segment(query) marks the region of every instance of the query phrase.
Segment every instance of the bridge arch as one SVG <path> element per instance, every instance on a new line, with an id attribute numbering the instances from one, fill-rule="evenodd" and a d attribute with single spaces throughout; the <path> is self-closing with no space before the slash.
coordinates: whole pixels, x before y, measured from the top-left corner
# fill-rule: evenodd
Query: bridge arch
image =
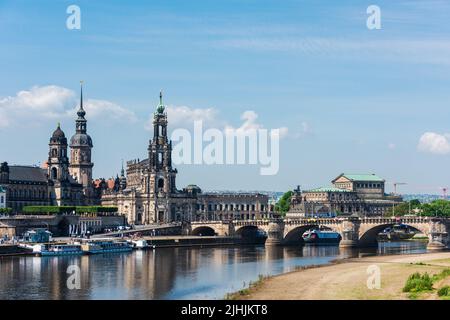
<path id="1" fill-rule="evenodd" d="M 213 236 L 217 234 L 216 230 L 213 228 L 209 226 L 198 226 L 192 230 L 191 234 L 195 236 Z"/>
<path id="2" fill-rule="evenodd" d="M 328 230 L 332 230 L 337 231 L 332 228 L 331 227 L 317 224 L 304 224 L 306 225 L 301 225 L 294 227 L 291 229 L 284 235 L 283 240 L 283 244 L 289 245 L 293 245 L 300 244 L 304 243 L 302 236 L 304 232 L 312 228 L 316 228 L 321 227 L 324 229 Z"/>
<path id="3" fill-rule="evenodd" d="M 391 223 L 379 224 L 371 226 L 361 232 L 359 238 L 359 246 L 363 247 L 378 246 L 378 234 L 384 230 L 385 228 L 395 226 L 396 222 Z M 409 227 L 414 231 L 418 233 L 422 233 L 428 235 L 428 233 L 424 226 L 410 225 L 412 224 L 404 223 L 403 224 Z"/>

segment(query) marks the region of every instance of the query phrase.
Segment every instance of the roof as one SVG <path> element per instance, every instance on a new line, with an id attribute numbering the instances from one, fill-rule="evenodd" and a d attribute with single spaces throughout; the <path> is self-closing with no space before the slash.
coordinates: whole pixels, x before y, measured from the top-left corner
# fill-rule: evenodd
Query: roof
<path id="1" fill-rule="evenodd" d="M 0 193 L 5 193 L 6 191 L 4 187 L 0 185 Z"/>
<path id="2" fill-rule="evenodd" d="M 333 187 L 329 186 L 331 187 L 322 187 L 309 190 L 303 191 L 306 192 L 312 192 L 310 193 L 317 192 L 343 192 L 347 193 L 348 192 L 352 192 L 350 191 L 345 189 L 335 188 L 337 187 Z"/>
<path id="3" fill-rule="evenodd" d="M 335 180 L 334 178 L 333 182 L 341 177 L 344 177 L 352 181 L 371 181 L 384 182 L 385 180 L 374 174 L 345 174 L 346 173 L 339 175 Z"/>
<path id="4" fill-rule="evenodd" d="M 23 181 L 42 182 L 46 183 L 48 180 L 46 170 L 42 168 L 30 166 L 10 166 L 9 179 L 16 181 Z"/>

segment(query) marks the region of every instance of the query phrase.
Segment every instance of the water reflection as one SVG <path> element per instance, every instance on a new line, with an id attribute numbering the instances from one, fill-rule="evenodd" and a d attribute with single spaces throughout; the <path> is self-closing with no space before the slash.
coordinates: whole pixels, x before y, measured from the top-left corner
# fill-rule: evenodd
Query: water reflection
<path id="1" fill-rule="evenodd" d="M 66 257 L 0 257 L 0 299 L 198 299 L 207 298 L 218 299 L 223 298 L 226 293 L 238 290 L 257 279 L 259 275 L 272 275 L 290 271 L 300 266 L 324 264 L 336 259 L 372 255 L 403 253 L 418 253 L 426 251 L 426 243 L 407 241 L 392 243 L 380 243 L 379 248 L 365 249 L 343 249 L 336 246 L 308 246 L 278 247 L 251 246 L 216 248 L 173 248 L 144 251 L 136 251 L 132 253 Z M 66 282 L 69 276 L 66 269 L 71 265 L 78 265 L 81 271 L 81 289 L 68 290 Z"/>

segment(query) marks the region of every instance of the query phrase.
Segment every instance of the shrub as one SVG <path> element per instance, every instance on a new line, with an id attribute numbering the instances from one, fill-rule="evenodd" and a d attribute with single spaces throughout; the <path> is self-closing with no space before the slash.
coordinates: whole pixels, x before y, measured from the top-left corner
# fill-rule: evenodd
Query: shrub
<path id="1" fill-rule="evenodd" d="M 445 297 L 449 296 L 450 298 L 450 286 L 447 285 L 443 287 L 438 290 L 438 296 L 443 297 Z"/>
<path id="2" fill-rule="evenodd" d="M 421 273 L 416 272 L 408 277 L 408 279 L 403 289 L 403 292 L 416 292 L 427 291 L 432 290 L 433 282 L 430 276 L 426 273 L 422 275 L 419 274 Z"/>

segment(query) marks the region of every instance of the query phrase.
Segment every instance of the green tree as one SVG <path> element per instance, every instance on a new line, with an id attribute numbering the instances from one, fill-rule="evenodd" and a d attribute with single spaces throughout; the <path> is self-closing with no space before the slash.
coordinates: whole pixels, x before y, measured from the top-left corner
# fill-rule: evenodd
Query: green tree
<path id="1" fill-rule="evenodd" d="M 290 205 L 290 201 L 293 193 L 292 191 L 289 191 L 285 193 L 284 194 L 276 204 L 275 206 L 275 210 L 284 216 L 289 209 Z"/>

